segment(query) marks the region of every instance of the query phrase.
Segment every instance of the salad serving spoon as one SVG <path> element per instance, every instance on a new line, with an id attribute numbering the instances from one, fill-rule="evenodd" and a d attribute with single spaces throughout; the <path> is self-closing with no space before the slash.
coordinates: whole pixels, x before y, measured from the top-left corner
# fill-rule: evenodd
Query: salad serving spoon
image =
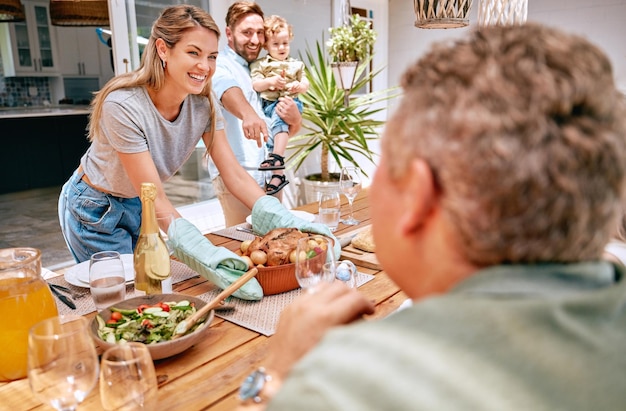
<path id="1" fill-rule="evenodd" d="M 257 267 L 253 267 L 225 289 L 206 305 L 199 309 L 198 311 L 188 318 L 182 321 L 177 325 L 172 337 L 173 340 L 183 336 L 196 322 L 207 314 L 211 310 L 222 304 L 222 301 L 228 297 L 244 285 L 248 281 L 258 273 Z"/>

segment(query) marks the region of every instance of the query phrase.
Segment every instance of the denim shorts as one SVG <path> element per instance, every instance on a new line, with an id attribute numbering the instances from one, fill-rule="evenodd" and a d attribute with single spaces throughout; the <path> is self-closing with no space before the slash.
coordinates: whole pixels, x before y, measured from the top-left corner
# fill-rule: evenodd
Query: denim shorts
<path id="1" fill-rule="evenodd" d="M 83 172 L 76 171 L 63 187 L 59 199 L 58 210 L 61 229 L 67 245 L 76 262 L 88 261 L 93 253 L 101 251 L 117 251 L 121 254 L 132 254 L 138 239 L 141 222 L 141 203 L 139 197 L 131 198 L 120 198 L 94 189 L 82 180 Z"/>
<path id="2" fill-rule="evenodd" d="M 274 145 L 274 136 L 281 132 L 289 133 L 289 127 L 275 111 L 278 100 L 273 101 L 262 99 L 262 106 L 264 113 L 270 120 L 270 129 L 269 131 L 270 135 L 266 144 L 269 151 L 272 152 Z M 300 113 L 302 113 L 303 105 L 300 99 L 296 97 L 293 99 Z"/>

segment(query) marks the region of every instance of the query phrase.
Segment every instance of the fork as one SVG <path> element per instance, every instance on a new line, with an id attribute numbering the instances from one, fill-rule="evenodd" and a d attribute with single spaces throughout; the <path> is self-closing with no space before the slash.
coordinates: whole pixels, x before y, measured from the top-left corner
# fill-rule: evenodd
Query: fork
<path id="1" fill-rule="evenodd" d="M 67 287 L 50 283 L 50 286 L 66 293 L 70 294 L 70 296 L 74 299 L 76 299 L 81 297 L 86 294 L 85 293 L 81 293 L 74 291 Z"/>

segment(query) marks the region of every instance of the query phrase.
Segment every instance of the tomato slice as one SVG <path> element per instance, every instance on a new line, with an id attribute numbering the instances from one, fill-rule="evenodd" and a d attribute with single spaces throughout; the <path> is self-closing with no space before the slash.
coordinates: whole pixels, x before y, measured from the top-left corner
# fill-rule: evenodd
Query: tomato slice
<path id="1" fill-rule="evenodd" d="M 146 304 L 143 304 L 139 305 L 137 309 L 138 313 L 140 313 L 141 314 L 144 309 L 149 307 L 150 306 Z"/>
<path id="2" fill-rule="evenodd" d="M 111 313 L 111 320 L 113 320 L 115 322 L 122 320 L 123 316 L 120 312 L 115 311 Z"/>

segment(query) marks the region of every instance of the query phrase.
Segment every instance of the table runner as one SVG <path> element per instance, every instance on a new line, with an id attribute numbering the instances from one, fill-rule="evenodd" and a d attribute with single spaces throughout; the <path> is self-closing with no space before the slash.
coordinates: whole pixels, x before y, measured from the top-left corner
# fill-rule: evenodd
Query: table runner
<path id="1" fill-rule="evenodd" d="M 216 316 L 233 323 L 268 336 L 274 335 L 281 311 L 290 303 L 301 294 L 302 290 L 297 289 L 289 292 L 268 296 L 259 301 L 247 301 L 232 297 L 228 302 L 228 305 L 233 305 L 235 310 L 226 312 L 216 312 Z M 96 311 L 88 288 L 76 287 L 66 282 L 63 276 L 57 276 L 47 281 L 50 283 L 64 286 L 78 293 L 81 297 L 73 298 L 76 307 L 75 311 L 56 299 L 59 315 L 69 314 L 84 315 Z M 199 274 L 180 262 L 172 260 L 171 267 L 173 284 L 198 276 Z M 222 290 L 217 288 L 196 297 L 208 302 L 217 296 Z M 371 281 L 375 276 L 357 272 L 357 287 Z M 133 283 L 127 284 L 126 293 L 126 299 L 136 296 Z"/>
<path id="2" fill-rule="evenodd" d="M 76 305 L 76 309 L 71 309 L 60 301 L 55 296 L 54 298 L 57 303 L 57 307 L 60 315 L 68 314 L 83 315 L 96 311 L 91 295 L 88 288 L 77 287 L 65 281 L 64 276 L 58 276 L 47 280 L 49 283 L 64 286 L 70 289 L 81 296 L 72 299 Z M 191 269 L 186 265 L 177 261 L 171 260 L 172 285 L 194 277 L 199 276 L 199 274 Z M 134 283 L 126 284 L 126 298 L 128 299 L 140 295 L 135 292 Z"/>
<path id="3" fill-rule="evenodd" d="M 253 229 L 251 225 L 247 223 L 242 223 L 237 225 L 229 227 L 209 233 L 232 239 L 242 241 L 253 240 L 257 237 L 253 234 L 239 231 L 235 227 L 241 227 L 249 229 Z"/>
<path id="4" fill-rule="evenodd" d="M 263 297 L 261 301 L 247 301 L 236 298 L 232 298 L 228 301 L 228 305 L 232 305 L 236 308 L 232 311 L 220 312 L 216 312 L 216 316 L 228 321 L 270 337 L 275 333 L 280 314 L 285 307 L 301 294 L 302 290 L 299 288 L 293 291 Z M 357 272 L 357 288 L 370 281 L 375 277 L 373 275 Z M 217 289 L 197 296 L 207 302 L 211 300 L 217 296 L 221 290 Z"/>

